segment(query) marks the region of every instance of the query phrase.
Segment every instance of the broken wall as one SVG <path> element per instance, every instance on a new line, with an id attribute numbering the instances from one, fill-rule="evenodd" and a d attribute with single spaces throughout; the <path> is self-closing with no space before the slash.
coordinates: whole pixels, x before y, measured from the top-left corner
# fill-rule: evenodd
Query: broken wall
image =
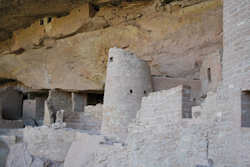
<path id="1" fill-rule="evenodd" d="M 199 80 L 193 80 L 181 78 L 172 78 L 161 76 L 152 76 L 152 80 L 153 86 L 154 91 L 158 91 L 165 90 L 176 87 L 179 85 L 186 85 L 190 86 L 192 91 L 191 92 L 191 99 L 193 102 L 193 104 L 200 104 L 199 99 L 201 96 L 201 81 Z"/>
<path id="2" fill-rule="evenodd" d="M 84 112 L 64 112 L 63 116 L 63 120 L 66 124 L 66 127 L 69 128 L 85 130 L 96 132 L 100 133 L 102 122 L 103 108 L 102 104 L 99 104 L 95 105 L 85 106 Z"/>
<path id="3" fill-rule="evenodd" d="M 205 136 L 203 133 L 199 124 L 193 125 L 187 123 L 191 122 L 191 119 L 183 119 L 182 113 L 186 111 L 183 109 L 183 105 L 186 101 L 184 92 L 189 91 L 188 87 L 183 86 L 179 86 L 168 90 L 151 93 L 148 97 L 143 97 L 141 108 L 137 114 L 136 122 L 130 126 L 129 131 L 128 142 L 129 164 L 132 167 L 142 166 L 147 167 L 157 166 L 158 167 L 173 167 L 194 166 L 198 164 L 204 165 L 206 161 L 206 143 Z"/>

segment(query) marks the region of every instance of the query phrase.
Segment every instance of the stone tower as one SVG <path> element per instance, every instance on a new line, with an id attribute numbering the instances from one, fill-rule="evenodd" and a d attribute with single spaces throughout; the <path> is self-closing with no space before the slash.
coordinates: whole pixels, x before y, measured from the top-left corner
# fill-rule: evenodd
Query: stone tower
<path id="1" fill-rule="evenodd" d="M 128 126 L 131 121 L 136 118 L 136 112 L 140 109 L 141 101 L 142 97 L 147 95 L 148 93 L 152 91 L 152 86 L 150 69 L 147 63 L 139 59 L 133 54 L 118 48 L 111 48 L 109 51 L 109 58 L 107 68 L 106 80 L 104 98 L 104 108 L 102 128 L 102 133 L 117 137 L 123 140 L 126 139 L 128 131 Z"/>

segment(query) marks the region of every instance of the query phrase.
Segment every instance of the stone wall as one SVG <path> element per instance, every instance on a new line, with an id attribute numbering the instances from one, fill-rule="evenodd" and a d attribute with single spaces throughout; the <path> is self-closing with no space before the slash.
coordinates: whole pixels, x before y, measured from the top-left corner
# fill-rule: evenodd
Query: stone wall
<path id="1" fill-rule="evenodd" d="M 250 54 L 249 56 L 250 48 L 249 31 L 250 25 L 249 21 L 250 17 L 249 2 L 248 0 L 237 1 L 229 0 L 224 3 L 224 43 L 223 66 L 223 81 L 225 85 L 236 88 L 246 89 L 250 89 L 250 80 L 249 76 L 250 76 L 249 64 Z"/>
<path id="2" fill-rule="evenodd" d="M 194 111 L 200 110 L 200 115 L 192 119 L 182 119 L 182 105 L 183 87 L 180 86 L 169 90 L 151 93 L 148 97 L 143 98 L 141 108 L 138 112 L 136 122 L 129 127 L 128 148 L 130 166 L 157 166 L 161 167 L 176 166 L 219 166 L 217 167 L 234 166 L 245 167 L 249 165 L 249 137 L 249 129 L 240 127 L 241 96 L 240 92 L 226 88 L 220 87 L 216 93 L 209 92 L 207 97 L 200 107 L 193 107 Z"/>
<path id="3" fill-rule="evenodd" d="M 75 112 L 84 112 L 84 109 L 87 104 L 87 94 L 72 93 L 72 111 Z"/>
<path id="4" fill-rule="evenodd" d="M 66 127 L 76 129 L 86 130 L 100 133 L 102 121 L 102 115 L 103 109 L 101 104 L 98 104 L 94 106 L 86 106 L 84 112 L 64 112 L 63 120 L 66 124 Z"/>
<path id="5" fill-rule="evenodd" d="M 192 100 L 194 104 L 199 104 L 199 99 L 201 96 L 201 81 L 199 80 L 193 80 L 181 78 L 172 78 L 160 76 L 152 76 L 152 80 L 154 92 L 155 91 L 165 90 L 176 87 L 179 85 L 186 85 L 190 86 L 192 91 L 191 92 L 191 100 Z"/>
<path id="6" fill-rule="evenodd" d="M 44 114 L 45 106 L 44 108 L 46 98 L 48 97 L 44 96 L 37 96 L 32 99 L 24 100 L 23 103 L 23 119 L 28 119 L 43 120 L 44 116 Z"/>
<path id="7" fill-rule="evenodd" d="M 45 106 L 44 108 L 45 100 L 48 98 L 45 96 L 41 96 L 39 97 L 35 97 L 36 103 L 36 118 L 40 120 L 42 120 L 44 117 Z"/>
<path id="8" fill-rule="evenodd" d="M 55 90 L 50 90 L 48 99 L 47 100 L 48 103 L 51 108 L 52 111 L 55 112 L 60 110 L 64 110 L 66 112 L 72 112 L 72 102 L 71 93 L 62 91 L 61 90 L 57 90 L 53 89 Z"/>
<path id="9" fill-rule="evenodd" d="M 35 119 L 36 117 L 36 100 L 24 100 L 23 103 L 23 118 L 26 119 Z"/>
<path id="10" fill-rule="evenodd" d="M 129 124 L 136 116 L 137 110 L 139 110 L 141 103 L 141 98 L 148 95 L 152 91 L 152 87 L 150 71 L 149 67 L 147 63 L 139 59 L 133 54 L 117 48 L 111 48 L 109 51 L 109 58 L 107 70 L 107 75 L 105 87 L 103 111 L 103 116 L 102 133 L 107 134 L 113 135 L 122 139 L 126 138 L 127 134 L 127 129 Z"/>
<path id="11" fill-rule="evenodd" d="M 186 88 L 182 86 L 178 86 L 178 87 L 163 91 L 151 93 L 148 97 L 143 97 L 141 108 L 138 112 L 135 124 L 130 126 L 128 140 L 129 163 L 131 167 L 135 167 L 139 166 L 150 167 L 155 166 L 159 167 L 184 166 L 194 166 L 195 161 L 191 161 L 191 158 L 195 158 L 197 156 L 204 157 L 205 152 L 191 152 L 193 153 L 191 157 L 186 157 L 190 148 L 195 149 L 190 145 L 195 137 L 188 133 L 185 135 L 183 135 L 186 130 L 182 130 L 182 124 L 183 100 L 184 92 Z M 186 141 L 181 137 L 186 136 Z M 194 131 L 191 133 L 200 133 Z M 190 158 L 190 161 L 187 159 Z"/>
<path id="12" fill-rule="evenodd" d="M 50 90 L 49 96 L 47 100 L 50 106 L 54 113 L 55 112 L 60 110 L 64 110 L 66 112 L 84 112 L 84 108 L 87 104 L 87 95 L 82 93 L 76 93 L 72 92 L 72 93 L 61 90 L 57 90 L 53 89 L 54 90 Z M 39 100 L 43 100 L 45 99 L 41 99 Z"/>
<path id="13" fill-rule="evenodd" d="M 209 122 L 212 130 L 210 133 L 209 157 L 214 160 L 214 165 L 219 167 L 228 166 L 240 166 L 244 167 L 250 165 L 250 161 L 249 150 L 250 146 L 249 142 L 250 134 L 250 129 L 247 127 L 242 127 L 242 116 L 244 116 L 242 104 L 246 102 L 242 97 L 243 92 L 242 91 L 250 89 L 250 72 L 249 68 L 250 66 L 249 62 L 250 58 L 250 42 L 247 34 L 248 34 L 250 27 L 249 18 L 250 20 L 250 2 L 247 0 L 238 1 L 228 0 L 224 2 L 224 43 L 223 66 L 223 83 L 221 87 L 217 92 L 217 95 L 207 104 L 206 111 L 208 113 L 207 118 L 213 122 Z"/>
<path id="14" fill-rule="evenodd" d="M 210 91 L 216 92 L 216 90 L 222 80 L 222 51 L 218 51 L 214 53 L 206 56 L 203 59 L 203 60 L 200 71 L 201 88 L 202 93 L 200 94 L 205 95 Z"/>
<path id="15" fill-rule="evenodd" d="M 21 120 L 8 120 L 0 119 L 0 128 L 5 129 L 13 129 L 24 128 L 24 122 Z"/>

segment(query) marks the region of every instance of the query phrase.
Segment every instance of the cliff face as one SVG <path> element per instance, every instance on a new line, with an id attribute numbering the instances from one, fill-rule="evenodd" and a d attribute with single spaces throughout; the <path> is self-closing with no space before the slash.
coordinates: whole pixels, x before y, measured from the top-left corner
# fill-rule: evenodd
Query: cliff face
<path id="1" fill-rule="evenodd" d="M 117 47 L 124 48 L 133 52 L 139 57 L 146 61 L 150 64 L 153 75 L 160 75 L 179 78 L 199 79 L 199 72 L 201 63 L 204 57 L 214 53 L 222 48 L 222 0 L 196 0 L 194 1 L 176 1 L 166 4 L 155 1 L 123 2 L 119 5 L 111 4 L 102 2 L 96 5 L 79 3 L 67 16 L 57 17 L 54 15 L 44 15 L 45 17 L 35 20 L 30 26 L 13 31 L 11 38 L 0 42 L 0 78 L 15 79 L 23 83 L 27 86 L 38 89 L 46 89 L 57 88 L 75 90 L 102 90 L 104 85 L 107 58 L 109 48 L 116 46 Z"/>
<path id="2" fill-rule="evenodd" d="M 67 14 L 74 8 L 86 2 L 85 0 L 53 0 L 49 1 L 43 0 L 16 0 L 12 1 L 6 0 L 0 0 L 0 40 L 4 40 L 9 38 L 12 34 L 12 32 L 18 29 L 23 27 L 27 27 L 36 20 L 40 18 L 48 15 L 55 16 L 62 16 Z"/>

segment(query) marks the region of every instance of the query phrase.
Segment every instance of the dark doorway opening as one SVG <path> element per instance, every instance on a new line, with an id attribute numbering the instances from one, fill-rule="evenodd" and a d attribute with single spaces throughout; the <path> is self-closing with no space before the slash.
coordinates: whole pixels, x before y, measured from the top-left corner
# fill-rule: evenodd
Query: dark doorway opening
<path id="1" fill-rule="evenodd" d="M 22 93 L 16 90 L 12 89 L 8 89 L 3 91 L 2 91 L 0 95 L 0 102 L 1 108 L 2 118 L 6 120 L 17 120 L 22 118 L 22 113 L 23 97 L 24 97 Z"/>
<path id="2" fill-rule="evenodd" d="M 102 93 L 88 93 L 87 98 L 87 105 L 90 105 L 103 104 L 104 94 Z"/>

